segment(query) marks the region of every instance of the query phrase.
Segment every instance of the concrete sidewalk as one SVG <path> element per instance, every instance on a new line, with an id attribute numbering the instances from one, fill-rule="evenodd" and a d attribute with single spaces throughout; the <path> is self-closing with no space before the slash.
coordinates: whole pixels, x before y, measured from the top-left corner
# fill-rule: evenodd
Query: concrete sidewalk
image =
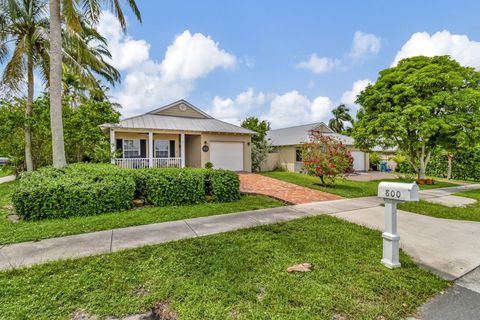
<path id="1" fill-rule="evenodd" d="M 361 209 L 379 205 L 379 199 L 373 197 L 347 200 L 320 202 L 315 204 L 290 206 L 228 214 L 205 217 L 116 229 L 35 241 L 24 242 L 0 247 L 0 269 L 7 269 L 26 266 L 50 261 L 75 258 L 111 252 L 183 239 L 247 228 L 284 221 L 292 220 L 312 215 L 338 212 L 348 209 Z"/>
<path id="2" fill-rule="evenodd" d="M 356 212 L 372 213 L 375 220 L 383 225 L 383 209 L 379 206 L 383 201 L 376 197 L 364 197 L 366 198 L 343 199 L 252 211 L 182 220 L 103 231 L 8 245 L 0 247 L 0 269 L 7 269 L 26 266 L 50 261 L 74 258 L 118 251 L 120 250 L 163 243 L 171 241 L 224 232 L 297 219 L 303 217 L 324 214 L 334 214 L 345 212 L 344 217 L 349 215 L 356 216 Z M 473 189 L 473 185 L 468 185 L 437 190 L 421 191 L 421 197 L 442 197 L 458 191 Z M 415 219 L 415 223 L 427 217 L 425 228 L 430 229 L 434 227 L 435 221 L 439 219 L 410 214 L 421 218 Z M 441 227 L 435 236 L 440 237 L 445 232 L 450 233 L 452 245 L 456 243 L 452 238 L 456 233 Z M 465 267 L 453 268 L 454 272 L 445 272 L 449 275 L 456 275 L 469 268 L 470 264 Z M 462 228 L 458 227 L 458 241 L 471 241 L 462 236 Z M 428 247 L 418 255 L 430 256 Z M 409 236 L 401 234 L 403 241 L 409 242 Z M 414 245 L 411 253 L 406 246 L 406 252 L 415 256 Z M 470 230 L 469 222 L 458 222 L 465 224 L 466 228 Z M 432 268 L 442 270 L 433 264 Z M 420 226 L 412 226 L 417 231 Z M 479 236 L 474 231 L 471 236 Z M 411 243 L 419 241 L 414 238 Z M 475 228 L 480 228 L 474 222 Z M 479 240 L 470 240 L 474 243 Z M 480 184 L 475 186 L 480 189 Z"/>

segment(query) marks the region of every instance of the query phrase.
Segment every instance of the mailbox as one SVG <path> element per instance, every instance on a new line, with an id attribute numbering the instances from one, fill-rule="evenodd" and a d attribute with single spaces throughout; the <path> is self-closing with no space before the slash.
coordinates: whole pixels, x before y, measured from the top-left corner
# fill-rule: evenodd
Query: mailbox
<path id="1" fill-rule="evenodd" d="M 382 232 L 383 242 L 383 254 L 381 262 L 388 268 L 395 268 L 400 267 L 399 254 L 399 246 L 400 237 L 397 233 L 397 203 L 404 201 L 419 201 L 419 189 L 416 183 L 405 183 L 385 182 L 381 182 L 378 187 L 378 197 L 384 198 L 385 206 L 385 226 L 383 234 Z"/>
<path id="2" fill-rule="evenodd" d="M 405 183 L 385 182 L 381 182 L 378 187 L 378 197 L 386 199 L 401 201 L 419 201 L 419 186 L 415 183 Z"/>

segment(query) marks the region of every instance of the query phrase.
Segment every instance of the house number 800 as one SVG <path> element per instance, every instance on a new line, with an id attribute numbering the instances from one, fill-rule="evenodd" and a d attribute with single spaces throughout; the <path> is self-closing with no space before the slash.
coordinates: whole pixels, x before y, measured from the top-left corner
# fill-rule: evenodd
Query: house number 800
<path id="1" fill-rule="evenodd" d="M 400 198 L 401 197 L 401 193 L 400 191 L 390 190 L 387 189 L 385 192 L 386 197 L 396 198 Z"/>

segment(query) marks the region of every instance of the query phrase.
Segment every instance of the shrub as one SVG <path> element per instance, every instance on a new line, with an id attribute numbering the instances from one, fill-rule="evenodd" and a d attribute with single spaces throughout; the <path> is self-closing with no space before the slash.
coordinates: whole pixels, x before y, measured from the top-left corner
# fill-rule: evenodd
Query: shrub
<path id="1" fill-rule="evenodd" d="M 135 179 L 139 196 L 146 202 L 156 206 L 179 205 L 196 204 L 204 201 L 205 197 L 205 169 L 192 169 L 188 168 L 184 169 L 166 168 L 164 169 L 141 169 L 135 170 Z"/>
<path id="2" fill-rule="evenodd" d="M 369 154 L 369 158 L 370 166 L 378 169 L 381 160 L 382 160 L 380 156 L 377 152 L 370 152 Z"/>
<path id="3" fill-rule="evenodd" d="M 213 163 L 211 162 L 206 162 L 205 164 L 205 168 L 208 169 L 212 169 L 213 167 Z"/>
<path id="4" fill-rule="evenodd" d="M 220 170 L 210 170 L 206 172 L 205 185 L 206 193 L 212 196 L 213 201 L 220 202 L 229 202 L 237 200 L 240 198 L 240 184 L 238 174 L 231 171 L 218 169 Z"/>
<path id="5" fill-rule="evenodd" d="M 206 195 L 212 196 L 213 201 L 224 202 L 237 200 L 240 196 L 238 174 L 225 170 L 201 169 L 186 168 L 182 169 L 171 168 L 159 169 L 124 169 L 108 164 L 72 164 L 61 170 L 50 167 L 42 168 L 34 172 L 22 174 L 17 192 L 14 193 L 13 202 L 18 214 L 26 220 L 35 220 L 64 217 L 93 215 L 130 209 L 134 198 L 141 198 L 147 203 L 157 206 L 197 204 L 206 201 Z"/>
<path id="6" fill-rule="evenodd" d="M 64 171 L 52 168 L 44 168 L 34 172 L 22 175 L 17 191 L 13 196 L 13 203 L 18 214 L 26 220 L 34 220 L 92 215 L 129 209 L 134 196 L 135 186 L 133 178 L 127 175 L 119 174 L 114 166 L 101 168 L 93 166 L 91 172 L 85 168 L 69 166 Z"/>
<path id="7" fill-rule="evenodd" d="M 302 168 L 310 175 L 319 177 L 323 186 L 333 185 L 337 176 L 340 176 L 353 171 L 353 159 L 350 152 L 344 144 L 330 136 L 325 135 L 321 132 L 317 130 L 311 130 L 309 141 L 302 145 Z"/>

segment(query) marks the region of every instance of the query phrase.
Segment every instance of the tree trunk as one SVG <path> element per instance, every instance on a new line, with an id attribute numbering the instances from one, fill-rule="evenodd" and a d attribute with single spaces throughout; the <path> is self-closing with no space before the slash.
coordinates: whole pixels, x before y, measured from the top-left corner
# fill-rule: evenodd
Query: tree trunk
<path id="1" fill-rule="evenodd" d="M 33 54 L 29 53 L 27 59 L 27 83 L 28 87 L 27 92 L 27 98 L 25 114 L 25 127 L 24 131 L 25 137 L 25 162 L 27 171 L 33 171 L 32 146 L 32 130 L 31 126 L 32 114 L 32 108 L 34 93 L 34 87 L 33 64 L 33 60 L 32 55 Z"/>
<path id="2" fill-rule="evenodd" d="M 426 167 L 423 161 L 420 161 L 420 164 L 418 173 L 418 177 L 419 181 L 421 179 L 425 179 L 426 177 Z"/>
<path id="3" fill-rule="evenodd" d="M 452 179 L 452 158 L 453 158 L 452 154 L 449 153 L 447 156 L 448 161 L 447 172 L 447 178 L 448 180 Z"/>
<path id="4" fill-rule="evenodd" d="M 432 152 L 429 152 L 425 153 L 425 147 L 422 147 L 421 156 L 420 154 L 419 160 L 418 177 L 419 181 L 421 179 L 426 179 L 426 171 L 427 165 L 430 159 L 431 153 Z"/>
<path id="5" fill-rule="evenodd" d="M 62 113 L 62 40 L 61 29 L 60 6 L 60 0 L 49 0 L 50 20 L 50 86 L 49 90 L 50 94 L 50 117 L 52 137 L 53 166 L 57 168 L 63 168 L 66 164 L 64 144 L 64 139 Z"/>

